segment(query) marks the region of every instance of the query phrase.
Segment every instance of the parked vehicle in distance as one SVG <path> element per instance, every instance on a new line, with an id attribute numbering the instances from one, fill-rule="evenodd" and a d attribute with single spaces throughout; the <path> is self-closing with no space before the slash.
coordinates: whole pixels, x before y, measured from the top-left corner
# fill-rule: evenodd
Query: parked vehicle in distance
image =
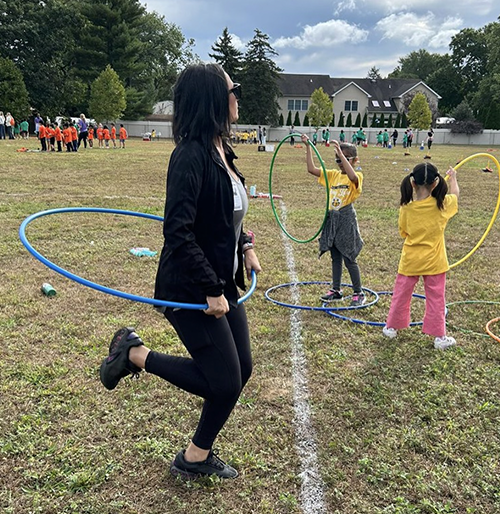
<path id="1" fill-rule="evenodd" d="M 455 122 L 455 118 L 449 117 L 441 117 L 436 119 L 436 127 L 442 127 L 452 123 Z"/>

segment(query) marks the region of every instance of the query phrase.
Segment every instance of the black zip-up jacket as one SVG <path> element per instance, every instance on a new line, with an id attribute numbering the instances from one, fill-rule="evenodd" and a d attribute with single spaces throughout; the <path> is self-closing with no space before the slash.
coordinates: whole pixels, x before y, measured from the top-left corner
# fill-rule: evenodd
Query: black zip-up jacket
<path id="1" fill-rule="evenodd" d="M 175 148 L 170 159 L 167 176 L 167 191 L 163 226 L 164 244 L 160 257 L 155 286 L 155 299 L 191 303 L 206 303 L 206 297 L 225 295 L 231 307 L 236 307 L 238 296 L 237 286 L 244 290 L 244 278 L 242 244 L 252 240 L 242 230 L 238 244 L 238 270 L 234 282 L 233 273 L 235 238 L 233 219 L 234 203 L 232 183 L 228 172 L 215 147 L 208 153 L 199 141 L 182 140 Z M 244 178 L 233 163 L 236 157 L 230 146 L 224 145 L 228 162 L 244 184 Z"/>

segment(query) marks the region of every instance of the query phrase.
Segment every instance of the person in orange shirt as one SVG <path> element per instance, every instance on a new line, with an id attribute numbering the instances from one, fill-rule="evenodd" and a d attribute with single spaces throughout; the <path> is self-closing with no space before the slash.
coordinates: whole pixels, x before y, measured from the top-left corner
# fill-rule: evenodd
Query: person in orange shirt
<path id="1" fill-rule="evenodd" d="M 102 148 L 103 146 L 104 135 L 103 134 L 103 127 L 101 123 L 100 122 L 97 129 L 97 133 L 98 143 L 99 148 Z"/>
<path id="2" fill-rule="evenodd" d="M 38 135 L 41 145 L 41 151 L 47 151 L 46 138 L 46 128 L 44 124 L 40 123 Z"/>
<path id="3" fill-rule="evenodd" d="M 55 151 L 55 132 L 54 125 L 47 122 L 46 129 L 47 150 L 48 151 Z"/>
<path id="4" fill-rule="evenodd" d="M 66 146 L 66 151 L 68 152 L 73 152 L 72 135 L 71 130 L 68 123 L 66 121 L 63 126 L 63 136 L 64 142 Z"/>
<path id="5" fill-rule="evenodd" d="M 93 146 L 94 133 L 94 129 L 92 125 L 90 125 L 88 131 L 88 139 L 89 147 L 92 148 Z"/>
<path id="6" fill-rule="evenodd" d="M 78 148 L 78 132 L 76 127 L 72 122 L 70 126 L 69 126 L 71 134 L 72 140 L 73 151 L 76 152 L 77 152 Z"/>
<path id="7" fill-rule="evenodd" d="M 124 126 L 123 124 L 120 124 L 119 134 L 120 144 L 120 148 L 124 149 L 125 147 L 125 142 L 128 137 L 127 131 Z"/>
<path id="8" fill-rule="evenodd" d="M 111 129 L 110 134 L 111 140 L 113 144 L 113 148 L 116 149 L 116 127 L 114 123 L 111 123 Z"/>
<path id="9" fill-rule="evenodd" d="M 55 136 L 55 140 L 57 143 L 57 152 L 62 152 L 62 143 L 63 135 L 61 130 L 58 124 L 56 123 L 54 128 Z"/>
<path id="10" fill-rule="evenodd" d="M 109 149 L 109 142 L 111 138 L 110 132 L 106 125 L 103 128 L 103 135 L 106 149 Z"/>

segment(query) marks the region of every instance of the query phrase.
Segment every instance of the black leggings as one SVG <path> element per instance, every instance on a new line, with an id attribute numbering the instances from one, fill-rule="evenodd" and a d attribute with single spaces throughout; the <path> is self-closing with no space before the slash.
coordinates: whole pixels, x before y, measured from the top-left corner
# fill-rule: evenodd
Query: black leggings
<path id="1" fill-rule="evenodd" d="M 362 293 L 362 288 L 359 267 L 355 260 L 351 260 L 347 257 L 342 255 L 335 246 L 330 249 L 332 261 L 332 289 L 336 290 L 340 290 L 341 286 L 342 266 L 344 260 L 350 276 L 354 293 Z"/>
<path id="2" fill-rule="evenodd" d="M 199 423 L 192 441 L 198 447 L 207 450 L 211 448 L 215 439 L 227 420 L 252 372 L 252 362 L 246 313 L 243 305 L 239 305 L 237 309 L 232 309 L 219 320 L 200 311 L 167 309 L 165 316 L 173 326 L 192 358 L 173 356 L 150 351 L 145 364 L 145 370 L 162 378 L 182 389 L 205 399 Z"/>

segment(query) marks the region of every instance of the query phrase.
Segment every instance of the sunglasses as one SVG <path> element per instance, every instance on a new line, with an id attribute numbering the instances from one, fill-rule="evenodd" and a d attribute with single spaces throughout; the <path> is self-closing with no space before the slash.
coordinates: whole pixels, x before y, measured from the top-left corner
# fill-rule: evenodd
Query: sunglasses
<path id="1" fill-rule="evenodd" d="M 229 93 L 233 93 L 237 100 L 240 100 L 242 96 L 241 86 L 242 85 L 238 83 L 234 83 L 232 88 L 230 90 L 229 88 Z"/>

